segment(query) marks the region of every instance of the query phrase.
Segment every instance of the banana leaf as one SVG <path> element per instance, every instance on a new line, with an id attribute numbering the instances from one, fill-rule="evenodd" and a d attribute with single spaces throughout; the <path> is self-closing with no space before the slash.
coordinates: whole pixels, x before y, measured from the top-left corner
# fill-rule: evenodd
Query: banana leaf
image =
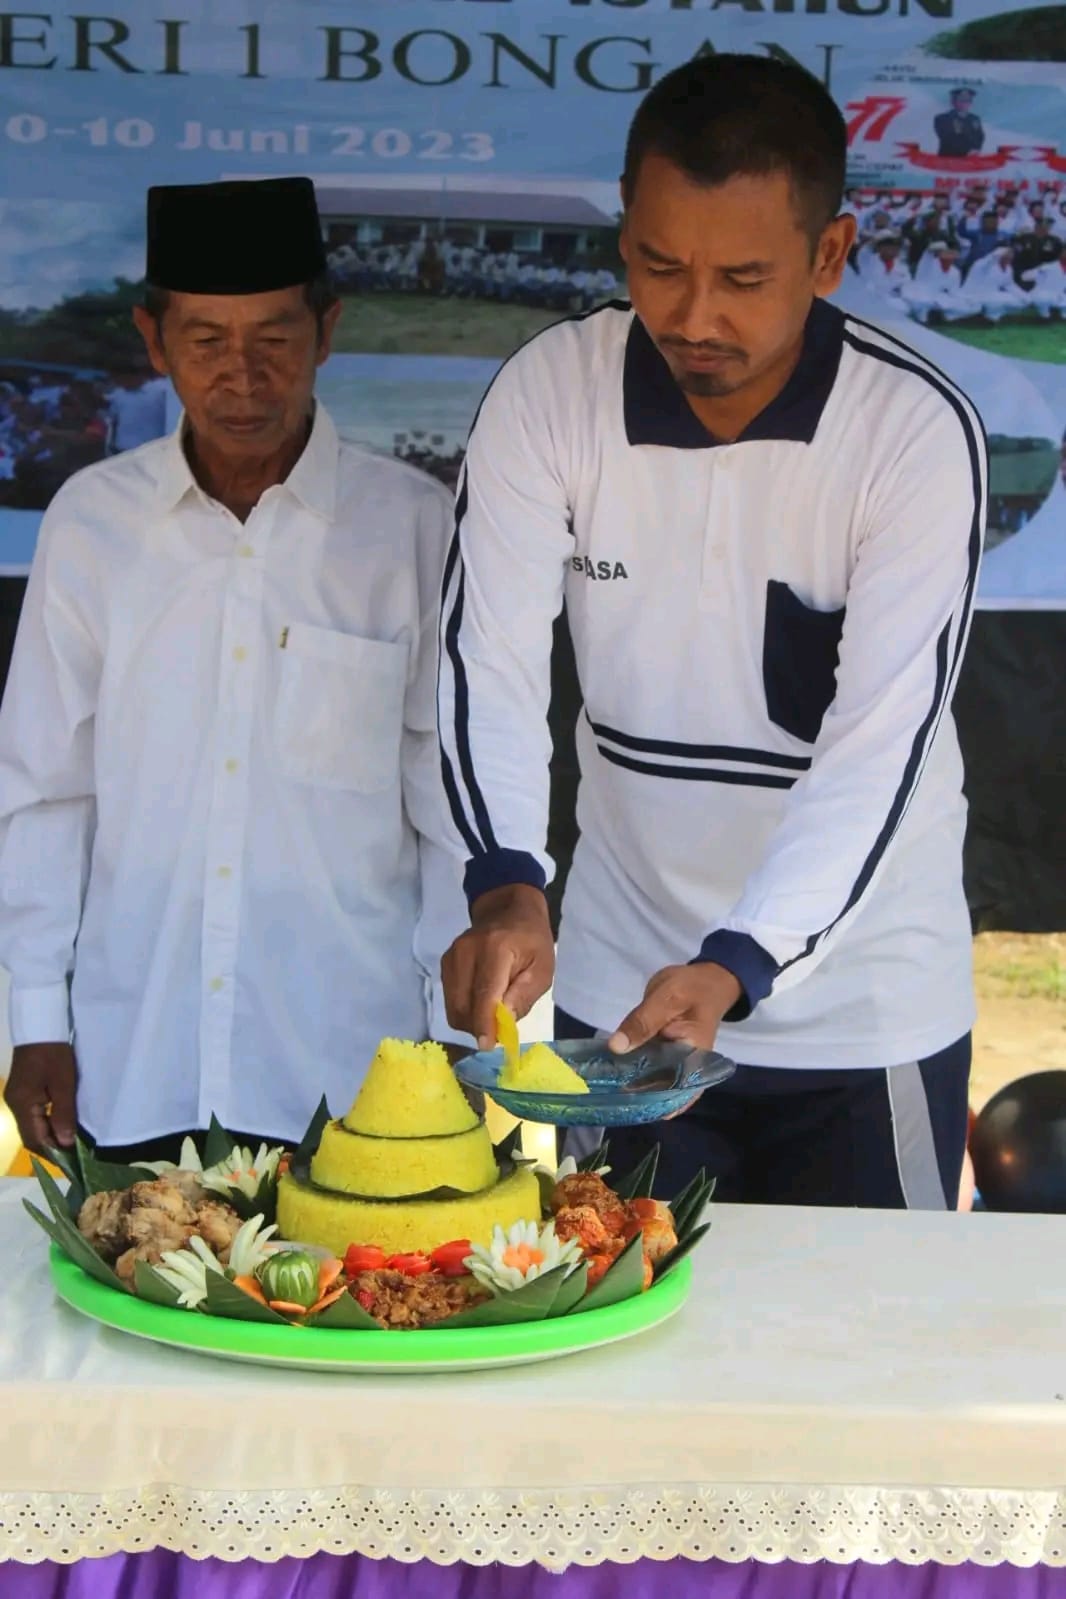
<path id="1" fill-rule="evenodd" d="M 228 1160 L 237 1141 L 219 1123 L 216 1116 L 212 1113 L 201 1154 L 202 1165 L 206 1169 Z"/>
<path id="2" fill-rule="evenodd" d="M 141 1181 L 154 1181 L 155 1173 L 143 1166 L 100 1161 L 79 1136 L 75 1145 L 77 1153 L 82 1187 L 86 1196 L 106 1191 L 122 1191 Z"/>
<path id="3" fill-rule="evenodd" d="M 593 1172 L 608 1164 L 609 1144 L 605 1137 L 598 1146 L 576 1162 L 578 1172 Z"/>
<path id="4" fill-rule="evenodd" d="M 554 1176 L 542 1168 L 538 1168 L 536 1172 L 540 1193 L 540 1200 L 542 1215 L 548 1215 L 551 1210 L 551 1202 L 554 1195 L 556 1184 Z"/>
<path id="5" fill-rule="evenodd" d="M 49 1162 L 60 1170 L 68 1180 L 69 1186 L 65 1196 L 67 1207 L 72 1218 L 76 1218 L 88 1196 L 82 1178 L 76 1145 L 67 1150 L 52 1145 L 45 1148 L 45 1155 Z"/>
<path id="6" fill-rule="evenodd" d="M 645 1157 L 628 1176 L 612 1184 L 617 1195 L 624 1200 L 651 1197 L 659 1159 L 660 1147 L 657 1143 L 650 1149 Z"/>
<path id="7" fill-rule="evenodd" d="M 700 1223 L 715 1186 L 714 1180 L 703 1178 L 699 1185 L 674 1215 L 674 1224 L 679 1242 L 683 1242 L 692 1230 Z"/>
<path id="8" fill-rule="evenodd" d="M 237 1320 L 275 1325 L 291 1325 L 287 1318 L 273 1310 L 239 1288 L 226 1277 L 210 1270 L 207 1275 L 207 1289 L 206 1308 L 209 1313 Z"/>
<path id="9" fill-rule="evenodd" d="M 350 1293 L 346 1292 L 323 1311 L 307 1318 L 307 1326 L 322 1328 L 370 1331 L 382 1331 L 380 1325 L 358 1302 Z"/>
<path id="10" fill-rule="evenodd" d="M 562 1283 L 549 1312 L 550 1319 L 565 1315 L 575 1308 L 586 1295 L 588 1287 L 588 1261 L 583 1261 Z"/>
<path id="11" fill-rule="evenodd" d="M 655 1280 L 659 1281 L 664 1277 L 682 1260 L 691 1252 L 711 1228 L 711 1223 L 708 1222 L 689 1231 L 673 1250 L 660 1261 L 655 1270 Z"/>
<path id="12" fill-rule="evenodd" d="M 630 1298 L 643 1291 L 644 1269 L 643 1238 L 639 1233 L 629 1244 L 596 1285 L 573 1308 L 570 1313 L 582 1313 L 589 1310 L 601 1309 Z"/>
<path id="13" fill-rule="evenodd" d="M 325 1096 L 323 1095 L 304 1134 L 292 1155 L 290 1167 L 294 1175 L 299 1176 L 301 1172 L 309 1172 L 310 1159 L 316 1151 L 326 1125 L 333 1119 Z"/>
<path id="14" fill-rule="evenodd" d="M 675 1197 L 669 1201 L 669 1208 L 674 1219 L 675 1231 L 678 1224 L 678 1218 L 684 1214 L 687 1207 L 699 1190 L 707 1181 L 705 1169 L 701 1168 Z"/>
<path id="15" fill-rule="evenodd" d="M 491 1299 L 434 1324 L 434 1328 L 477 1327 L 499 1326 L 547 1319 L 563 1284 L 569 1267 L 560 1266 L 515 1290 L 498 1294 Z"/>

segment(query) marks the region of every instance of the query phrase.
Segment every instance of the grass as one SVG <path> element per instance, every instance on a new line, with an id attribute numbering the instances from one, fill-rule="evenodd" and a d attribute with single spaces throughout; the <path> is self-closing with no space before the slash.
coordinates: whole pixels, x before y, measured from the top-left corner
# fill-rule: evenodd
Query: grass
<path id="1" fill-rule="evenodd" d="M 380 293 L 347 297 L 332 348 L 338 353 L 433 355 L 497 358 L 503 360 L 538 331 L 559 320 L 561 313 L 475 300 L 443 299 L 413 295 Z"/>
<path id="2" fill-rule="evenodd" d="M 1054 321 L 1030 321 L 986 326 L 938 323 L 937 332 L 983 351 L 1011 359 L 1039 361 L 1054 364 L 1066 364 L 1066 319 Z"/>
<path id="3" fill-rule="evenodd" d="M 1066 1007 L 1066 934 L 1036 935 L 998 934 L 980 934 L 974 941 L 975 972 L 979 999 L 1037 999 Z"/>

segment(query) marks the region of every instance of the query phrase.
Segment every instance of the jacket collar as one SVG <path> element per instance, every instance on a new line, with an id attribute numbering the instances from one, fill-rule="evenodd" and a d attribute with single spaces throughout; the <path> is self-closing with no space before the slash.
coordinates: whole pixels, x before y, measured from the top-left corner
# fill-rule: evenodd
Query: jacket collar
<path id="1" fill-rule="evenodd" d="M 675 381 L 668 366 L 638 317 L 634 314 L 626 346 L 623 374 L 623 401 L 626 436 L 631 445 L 650 444 L 684 449 L 711 448 L 721 443 L 700 422 Z M 843 313 L 821 299 L 816 299 L 808 316 L 800 359 L 783 389 L 740 435 L 736 443 L 757 440 L 789 440 L 809 444 L 814 437 L 837 375 L 843 344 Z"/>

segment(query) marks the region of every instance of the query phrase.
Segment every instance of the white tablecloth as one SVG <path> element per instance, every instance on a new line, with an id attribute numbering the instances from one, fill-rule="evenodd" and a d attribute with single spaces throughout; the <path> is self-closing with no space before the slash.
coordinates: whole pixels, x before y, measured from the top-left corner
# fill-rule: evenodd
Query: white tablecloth
<path id="1" fill-rule="evenodd" d="M 156 1546 L 235 1558 L 350 1551 L 415 1560 L 564 1564 L 656 1557 L 1066 1564 L 1066 1219 L 720 1207 L 697 1257 L 693 1296 L 673 1323 L 625 1344 L 530 1368 L 452 1376 L 355 1377 L 245 1367 L 147 1344 L 89 1322 L 52 1297 L 43 1236 L 20 1208 L 35 1183 L 0 1182 L 0 1251 L 5 1289 L 0 1324 L 0 1558 L 68 1560 Z"/>

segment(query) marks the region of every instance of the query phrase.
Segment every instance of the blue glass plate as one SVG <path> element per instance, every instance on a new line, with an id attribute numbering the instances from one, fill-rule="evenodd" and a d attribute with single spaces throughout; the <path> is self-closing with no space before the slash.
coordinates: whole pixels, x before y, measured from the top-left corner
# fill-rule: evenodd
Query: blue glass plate
<path id="1" fill-rule="evenodd" d="M 554 1042 L 549 1046 L 585 1080 L 591 1091 L 586 1095 L 521 1092 L 497 1087 L 505 1059 L 501 1049 L 466 1056 L 454 1068 L 461 1083 L 489 1094 L 497 1104 L 521 1119 L 563 1126 L 625 1126 L 657 1122 L 683 1109 L 689 1100 L 728 1079 L 735 1071 L 734 1063 L 716 1052 L 695 1050 L 686 1044 L 657 1040 L 622 1056 L 611 1053 L 602 1039 Z"/>

